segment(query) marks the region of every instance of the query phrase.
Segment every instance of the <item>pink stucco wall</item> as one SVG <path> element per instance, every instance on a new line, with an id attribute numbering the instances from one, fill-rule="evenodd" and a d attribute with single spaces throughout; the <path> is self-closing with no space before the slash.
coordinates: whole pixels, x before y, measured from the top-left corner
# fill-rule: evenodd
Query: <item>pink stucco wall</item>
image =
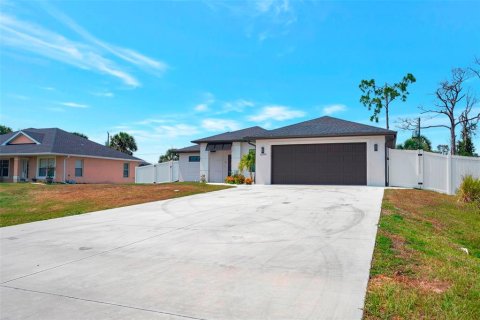
<path id="1" fill-rule="evenodd" d="M 65 176 L 67 180 L 74 180 L 78 183 L 135 183 L 135 168 L 139 163 L 137 162 L 129 161 L 92 158 L 70 157 L 58 156 L 56 158 L 56 181 L 63 181 L 64 163 L 64 159 L 66 159 L 65 163 L 66 167 L 66 174 Z M 83 160 L 84 166 L 83 173 L 83 177 L 75 177 L 75 160 Z M 129 178 L 123 178 L 123 163 L 129 163 Z"/>
<path id="2" fill-rule="evenodd" d="M 33 141 L 24 135 L 23 134 L 19 134 L 18 136 L 8 143 L 11 144 L 31 144 L 35 142 Z"/>
<path id="3" fill-rule="evenodd" d="M 68 180 L 74 180 L 78 183 L 135 183 L 135 167 L 138 167 L 139 162 L 130 161 L 93 158 L 72 157 L 58 156 L 42 156 L 39 158 L 55 158 L 55 182 L 64 182 L 64 160 L 65 158 L 66 170 L 65 178 Z M 18 157 L 18 162 L 16 162 L 14 157 L 0 157 L 3 159 L 9 159 L 9 177 L 0 178 L 0 182 L 12 182 L 12 177 L 15 171 L 15 164 L 20 163 L 20 159 L 29 158 L 29 164 L 28 177 L 29 181 L 37 177 L 38 156 L 31 156 L 29 157 Z M 83 177 L 75 177 L 75 160 L 82 159 L 84 163 Z M 129 178 L 123 178 L 123 163 L 129 163 Z"/>

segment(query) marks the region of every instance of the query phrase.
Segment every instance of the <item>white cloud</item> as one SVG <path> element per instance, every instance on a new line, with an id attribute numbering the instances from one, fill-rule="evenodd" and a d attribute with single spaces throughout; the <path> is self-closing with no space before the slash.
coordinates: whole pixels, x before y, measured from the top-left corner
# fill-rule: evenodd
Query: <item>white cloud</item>
<path id="1" fill-rule="evenodd" d="M 260 122 L 270 120 L 282 121 L 305 116 L 305 112 L 298 110 L 293 110 L 286 106 L 271 105 L 263 107 L 259 114 L 249 117 L 248 119 L 255 122 Z"/>
<path id="2" fill-rule="evenodd" d="M 53 112 L 65 112 L 65 109 L 60 107 L 49 107 L 45 109 Z"/>
<path id="3" fill-rule="evenodd" d="M 0 30 L 2 34 L 2 46 L 8 46 L 17 49 L 26 51 L 85 70 L 90 70 L 120 79 L 125 84 L 132 87 L 140 87 L 140 82 L 123 67 L 113 60 L 107 55 L 113 55 L 121 61 L 132 64 L 147 71 L 162 72 L 168 68 L 166 64 L 143 55 L 130 49 L 111 45 L 94 37 L 68 17 L 46 5 L 50 13 L 56 18 L 78 34 L 86 41 L 82 42 L 71 40 L 56 32 L 48 30 L 42 26 L 19 20 L 12 16 L 2 13 L 0 15 Z"/>
<path id="4" fill-rule="evenodd" d="M 184 124 L 176 124 L 174 125 L 163 125 L 155 127 L 154 130 L 157 134 L 163 137 L 166 136 L 171 138 L 175 137 L 184 136 L 192 136 L 200 132 L 196 126 L 195 126 Z"/>
<path id="5" fill-rule="evenodd" d="M 202 127 L 207 130 L 210 131 L 233 131 L 238 130 L 240 129 L 240 125 L 237 121 L 225 119 L 204 119 L 202 122 Z"/>
<path id="6" fill-rule="evenodd" d="M 92 94 L 96 96 L 103 97 L 111 98 L 115 96 L 113 92 L 105 91 L 101 91 L 103 92 L 93 92 Z"/>
<path id="7" fill-rule="evenodd" d="M 326 115 L 330 115 L 336 113 L 342 112 L 347 110 L 347 108 L 345 105 L 341 104 L 334 104 L 332 105 L 328 105 L 324 107 L 323 108 L 323 113 Z"/>
<path id="8" fill-rule="evenodd" d="M 29 100 L 30 98 L 26 96 L 17 94 L 8 94 L 8 96 L 9 96 L 16 99 L 21 100 Z"/>
<path id="9" fill-rule="evenodd" d="M 140 125 L 149 125 L 158 124 L 162 124 L 166 123 L 171 122 L 171 120 L 165 119 L 146 119 L 141 121 L 135 122 L 135 124 Z"/>
<path id="10" fill-rule="evenodd" d="M 42 3 L 47 12 L 86 40 L 108 51 L 114 55 L 124 60 L 141 67 L 161 71 L 165 71 L 168 67 L 165 63 L 143 55 L 131 49 L 115 46 L 102 41 L 91 34 L 69 17 L 47 3 Z"/>
<path id="11" fill-rule="evenodd" d="M 198 112 L 204 112 L 209 110 L 209 106 L 215 102 L 215 97 L 212 93 L 208 92 L 204 92 L 206 93 L 203 93 L 203 102 L 198 104 L 194 107 L 194 110 Z"/>
<path id="12" fill-rule="evenodd" d="M 208 110 L 208 105 L 206 104 L 198 104 L 194 109 L 196 110 L 194 111 L 203 112 Z"/>
<path id="13" fill-rule="evenodd" d="M 235 111 L 233 112 L 243 112 L 246 108 L 251 107 L 252 107 L 256 104 L 254 102 L 243 99 L 238 99 L 238 100 L 227 102 L 224 103 L 223 108 L 223 113 Z"/>
<path id="14" fill-rule="evenodd" d="M 81 104 L 73 102 L 61 102 L 60 104 L 64 106 L 70 107 L 73 108 L 87 108 L 90 106 L 83 104 Z"/>
<path id="15" fill-rule="evenodd" d="M 198 127 L 193 125 L 182 123 L 177 123 L 176 121 L 168 119 L 157 119 L 151 118 L 129 124 L 124 124 L 113 128 L 125 127 L 127 133 L 134 133 L 144 141 L 151 140 L 162 141 L 166 138 L 173 138 L 185 136 L 190 137 L 200 132 L 199 131 Z"/>
<path id="16" fill-rule="evenodd" d="M 269 38 L 273 38 L 286 35 L 290 30 L 290 26 L 297 21 L 297 15 L 294 7 L 289 0 L 258 0 L 256 1 L 208 1 L 204 2 L 210 9 L 216 11 L 224 9 L 233 15 L 233 17 L 241 20 L 244 27 L 246 37 L 256 39 L 260 42 L 262 42 Z M 301 3 L 297 0 L 296 4 Z"/>

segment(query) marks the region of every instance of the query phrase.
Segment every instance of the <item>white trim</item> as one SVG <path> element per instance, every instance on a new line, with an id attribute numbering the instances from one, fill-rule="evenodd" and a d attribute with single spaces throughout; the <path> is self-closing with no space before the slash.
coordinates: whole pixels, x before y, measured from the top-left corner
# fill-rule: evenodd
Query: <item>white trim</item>
<path id="1" fill-rule="evenodd" d="M 44 157 L 37 157 L 37 161 L 36 176 L 37 179 L 43 179 L 47 177 L 48 176 L 40 176 L 39 173 L 39 168 L 40 170 L 39 164 L 41 159 L 54 159 L 54 173 L 53 178 L 56 178 L 56 173 L 57 169 L 56 162 L 56 157 L 46 156 L 42 156 Z"/>
<path id="2" fill-rule="evenodd" d="M 8 139 L 3 143 L 2 142 L 2 146 L 6 145 L 11 141 L 15 139 L 19 134 L 22 134 L 34 142 L 36 143 L 34 144 L 41 144 L 37 140 L 33 138 L 21 130 Z"/>
<path id="3" fill-rule="evenodd" d="M 120 158 L 107 157 L 95 156 L 85 155 L 75 154 L 57 153 L 43 152 L 39 152 L 35 153 L 29 153 L 7 154 L 0 154 L 0 157 L 4 157 L 11 156 L 15 157 L 28 156 L 63 156 L 79 157 L 88 158 L 95 158 L 113 160 L 127 161 L 138 162 L 142 162 L 143 160 L 130 159 Z"/>

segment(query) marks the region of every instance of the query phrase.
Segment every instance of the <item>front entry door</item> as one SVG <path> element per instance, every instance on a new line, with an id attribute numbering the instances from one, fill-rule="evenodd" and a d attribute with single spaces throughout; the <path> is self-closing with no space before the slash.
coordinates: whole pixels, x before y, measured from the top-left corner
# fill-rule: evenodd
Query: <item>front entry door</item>
<path id="1" fill-rule="evenodd" d="M 228 157 L 228 176 L 231 176 L 232 175 L 231 160 L 232 160 L 231 158 L 231 154 L 229 154 Z"/>
<path id="2" fill-rule="evenodd" d="M 20 177 L 21 181 L 26 181 L 28 178 L 29 160 L 27 159 L 21 159 L 21 166 Z"/>

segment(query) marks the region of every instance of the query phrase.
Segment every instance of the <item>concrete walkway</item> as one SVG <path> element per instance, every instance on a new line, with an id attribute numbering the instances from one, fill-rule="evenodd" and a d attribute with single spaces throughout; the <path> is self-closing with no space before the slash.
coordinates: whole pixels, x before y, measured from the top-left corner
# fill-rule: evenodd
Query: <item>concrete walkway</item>
<path id="1" fill-rule="evenodd" d="M 250 186 L 210 193 L 4 228 L 0 229 L 1 247 L 0 319 L 249 319 L 361 319 L 362 310 L 383 193 L 383 188 L 310 186 Z"/>

